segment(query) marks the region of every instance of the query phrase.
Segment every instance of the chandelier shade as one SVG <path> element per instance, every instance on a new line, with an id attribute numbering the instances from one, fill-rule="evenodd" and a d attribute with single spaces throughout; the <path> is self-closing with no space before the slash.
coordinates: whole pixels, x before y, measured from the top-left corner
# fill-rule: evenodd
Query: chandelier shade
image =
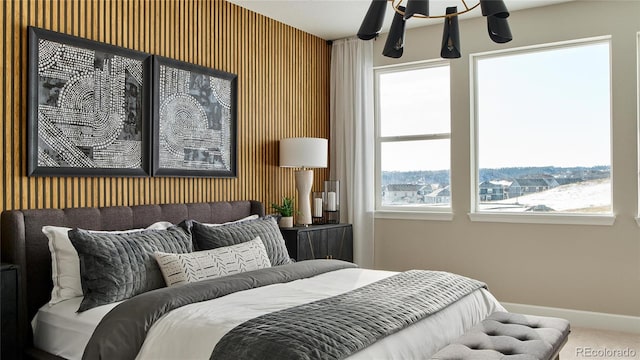
<path id="1" fill-rule="evenodd" d="M 458 21 L 458 17 L 459 16 L 455 15 L 450 17 L 445 17 L 441 53 L 441 58 L 461 58 L 460 41 Z M 446 14 L 457 14 L 457 7 L 447 7 Z"/>
<path id="2" fill-rule="evenodd" d="M 499 43 L 504 43 L 508 42 L 512 40 L 512 36 L 508 22 L 507 18 L 502 18 L 494 16 L 487 16 L 487 24 L 489 36 L 494 42 Z"/>
<path id="3" fill-rule="evenodd" d="M 403 53 L 404 44 L 405 26 L 405 21 L 404 17 L 400 13 L 396 12 L 393 19 L 389 33 L 387 37 L 383 51 L 383 55 L 388 57 L 395 58 L 400 58 Z M 399 8 L 403 11 L 405 11 L 404 7 L 400 6 Z"/>
<path id="4" fill-rule="evenodd" d="M 404 12 L 404 20 L 410 19 L 413 15 L 417 14 L 425 16 L 429 16 L 429 0 L 407 0 L 406 10 L 404 9 L 400 10 Z"/>
<path id="5" fill-rule="evenodd" d="M 450 6 L 446 8 L 446 15 L 430 15 L 429 0 L 372 0 L 370 5 L 357 34 L 358 38 L 364 40 L 370 40 L 377 37 L 381 30 L 383 25 L 387 2 L 390 2 L 395 13 L 383 51 L 383 55 L 392 58 L 399 58 L 403 55 L 406 21 L 411 18 L 430 19 L 441 18 L 445 19 L 441 52 L 441 58 L 461 58 L 460 35 L 458 21 L 458 16 L 480 7 L 483 16 L 487 17 L 487 28 L 490 39 L 497 43 L 505 43 L 511 41 L 513 37 L 507 19 L 510 14 L 503 0 L 477 0 L 474 6 L 469 6 L 465 0 L 457 0 L 465 8 L 459 11 L 457 6 Z M 402 2 L 406 2 L 406 6 L 401 6 Z M 454 3 L 456 0 L 448 0 Z"/>
<path id="6" fill-rule="evenodd" d="M 495 16 L 501 18 L 505 18 L 509 17 L 509 12 L 503 0 L 480 0 L 481 11 L 483 16 Z"/>
<path id="7" fill-rule="evenodd" d="M 377 37 L 382 28 L 385 16 L 387 0 L 372 0 L 368 10 L 362 22 L 357 35 L 359 39 L 366 40 L 370 40 Z"/>

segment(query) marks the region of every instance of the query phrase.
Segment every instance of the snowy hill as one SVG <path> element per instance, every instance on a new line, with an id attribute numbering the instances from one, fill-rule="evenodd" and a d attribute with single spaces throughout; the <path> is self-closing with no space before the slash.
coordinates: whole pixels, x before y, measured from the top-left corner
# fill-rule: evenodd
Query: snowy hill
<path id="1" fill-rule="evenodd" d="M 611 203 L 611 187 L 610 179 L 598 179 L 559 186 L 549 190 L 541 192 L 504 200 L 489 202 L 482 202 L 481 209 L 485 211 L 516 212 L 535 211 L 576 212 L 602 213 L 610 211 Z"/>

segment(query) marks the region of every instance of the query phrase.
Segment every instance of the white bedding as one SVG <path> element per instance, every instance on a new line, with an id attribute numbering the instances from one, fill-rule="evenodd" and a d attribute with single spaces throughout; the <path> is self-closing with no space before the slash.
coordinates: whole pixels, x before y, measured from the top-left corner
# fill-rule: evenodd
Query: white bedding
<path id="1" fill-rule="evenodd" d="M 150 329 L 138 359 L 208 359 L 216 342 L 227 332 L 239 324 L 256 316 L 343 293 L 395 274 L 394 272 L 360 269 L 343 269 L 288 283 L 272 285 L 236 293 L 212 300 L 180 307 L 164 316 Z M 352 355 L 349 359 L 415 359 L 428 358 L 440 348 L 494 311 L 506 311 L 486 289 L 480 289 L 441 311 Z M 43 305 L 34 321 L 34 342 L 36 347 L 51 353 L 70 359 L 80 359 L 85 346 L 101 318 L 117 304 L 111 304 L 92 309 L 80 314 L 75 313 L 82 298 L 76 298 L 51 306 Z"/>
<path id="2" fill-rule="evenodd" d="M 81 359 L 84 349 L 97 325 L 106 314 L 120 302 L 110 304 L 97 307 L 86 311 L 82 313 L 76 313 L 82 300 L 82 296 L 62 301 L 53 305 L 46 304 L 40 308 L 32 322 L 32 326 L 34 333 L 34 346 L 53 354 L 69 359 Z"/>

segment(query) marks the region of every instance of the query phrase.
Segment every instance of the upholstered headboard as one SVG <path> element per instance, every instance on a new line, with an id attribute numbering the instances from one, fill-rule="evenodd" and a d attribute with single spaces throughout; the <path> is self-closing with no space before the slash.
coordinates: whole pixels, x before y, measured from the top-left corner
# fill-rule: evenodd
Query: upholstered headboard
<path id="1" fill-rule="evenodd" d="M 264 205 L 257 201 L 234 201 L 228 202 L 152 205 L 143 205 L 127 207 L 81 208 L 57 209 L 15 210 L 2 212 L 0 225 L 1 235 L 1 261 L 19 265 L 21 273 L 21 289 L 26 309 L 26 321 L 30 321 L 41 306 L 49 301 L 53 285 L 51 277 L 51 260 L 46 237 L 41 231 L 42 226 L 48 225 L 95 230 L 120 230 L 142 228 L 159 221 L 168 221 L 176 224 L 186 219 L 193 219 L 201 222 L 218 223 L 236 220 L 254 214 L 264 216 Z M 23 323 L 23 329 L 29 329 L 28 323 Z"/>

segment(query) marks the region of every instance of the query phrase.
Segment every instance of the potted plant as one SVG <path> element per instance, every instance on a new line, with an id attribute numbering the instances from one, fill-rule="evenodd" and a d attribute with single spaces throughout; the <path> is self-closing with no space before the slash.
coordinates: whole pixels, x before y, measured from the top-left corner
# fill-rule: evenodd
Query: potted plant
<path id="1" fill-rule="evenodd" d="M 282 200 L 282 206 L 275 203 L 272 203 L 271 207 L 279 213 L 281 217 L 279 220 L 279 226 L 284 228 L 285 227 L 293 227 L 293 214 L 294 210 L 293 203 L 293 198 L 283 197 Z"/>

